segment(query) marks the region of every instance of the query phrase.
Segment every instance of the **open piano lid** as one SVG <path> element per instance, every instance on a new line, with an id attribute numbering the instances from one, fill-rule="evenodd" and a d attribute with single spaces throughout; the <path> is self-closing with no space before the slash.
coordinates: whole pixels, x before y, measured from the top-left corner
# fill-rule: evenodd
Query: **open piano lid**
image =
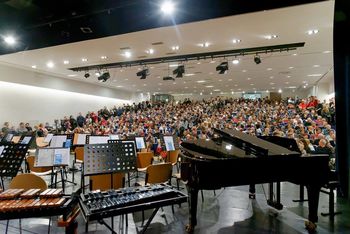
<path id="1" fill-rule="evenodd" d="M 292 151 L 283 147 L 258 138 L 255 136 L 249 135 L 236 130 L 228 129 L 223 130 L 215 129 L 213 130 L 220 136 L 211 140 L 199 140 L 184 142 L 181 144 L 181 148 L 188 153 L 198 158 L 213 159 L 223 159 L 234 158 L 271 156 L 301 156 L 300 152 Z"/>

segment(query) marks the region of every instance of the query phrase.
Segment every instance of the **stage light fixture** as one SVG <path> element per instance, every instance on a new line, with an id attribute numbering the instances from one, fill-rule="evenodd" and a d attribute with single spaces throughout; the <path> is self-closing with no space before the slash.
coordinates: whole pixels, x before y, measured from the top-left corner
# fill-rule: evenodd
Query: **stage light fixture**
<path id="1" fill-rule="evenodd" d="M 90 75 L 87 71 L 84 75 L 85 78 L 89 78 L 90 76 Z"/>
<path id="2" fill-rule="evenodd" d="M 146 67 L 145 66 L 142 70 L 136 73 L 137 76 L 141 78 L 139 79 L 146 79 L 146 78 L 150 73 L 149 74 L 149 69 Z"/>
<path id="3" fill-rule="evenodd" d="M 254 57 L 254 61 L 256 64 L 260 64 L 261 62 L 260 56 L 256 55 Z"/>
<path id="4" fill-rule="evenodd" d="M 219 71 L 219 74 L 226 74 L 228 70 L 228 62 L 226 61 L 224 62 L 223 62 L 216 67 L 216 71 Z"/>
<path id="5" fill-rule="evenodd" d="M 102 75 L 99 76 L 98 79 L 100 82 L 105 82 L 110 78 L 110 74 L 107 70 L 106 72 L 103 72 Z"/>
<path id="6" fill-rule="evenodd" d="M 176 73 L 176 78 L 182 78 L 184 73 L 185 73 L 185 69 L 184 65 L 180 65 L 174 70 L 173 71 L 174 76 Z"/>

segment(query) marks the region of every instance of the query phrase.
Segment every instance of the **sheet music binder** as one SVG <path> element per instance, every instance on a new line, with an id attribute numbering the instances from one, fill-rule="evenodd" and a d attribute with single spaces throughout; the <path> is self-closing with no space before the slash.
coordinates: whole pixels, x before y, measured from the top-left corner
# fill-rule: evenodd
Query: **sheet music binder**
<path id="1" fill-rule="evenodd" d="M 70 157 L 70 149 L 68 148 L 39 148 L 36 153 L 34 166 L 37 167 L 45 167 L 60 166 L 64 166 L 69 165 Z"/>
<path id="2" fill-rule="evenodd" d="M 19 169 L 28 150 L 29 146 L 28 145 L 20 144 L 0 144 L 1 151 L 2 151 L 0 155 L 0 176 L 3 177 L 14 177 L 16 176 Z"/>
<path id="3" fill-rule="evenodd" d="M 104 174 L 135 171 L 136 169 L 136 149 L 134 141 L 125 141 L 121 142 L 102 144 L 90 144 L 84 146 L 84 175 L 91 175 Z"/>

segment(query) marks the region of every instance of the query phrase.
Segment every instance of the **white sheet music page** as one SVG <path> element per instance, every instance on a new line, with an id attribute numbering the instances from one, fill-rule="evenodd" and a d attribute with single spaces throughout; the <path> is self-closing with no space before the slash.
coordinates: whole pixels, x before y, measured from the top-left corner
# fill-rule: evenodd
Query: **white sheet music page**
<path id="1" fill-rule="evenodd" d="M 50 147 L 63 147 L 64 142 L 66 141 L 67 137 L 66 135 L 55 135 L 57 136 L 53 136 L 50 143 Z"/>
<path id="2" fill-rule="evenodd" d="M 54 149 L 54 156 L 53 165 L 69 165 L 70 161 L 70 149 L 68 148 L 62 148 L 58 149 Z"/>
<path id="3" fill-rule="evenodd" d="M 104 144 L 108 143 L 109 137 L 110 136 L 90 136 L 89 140 L 89 144 Z"/>
<path id="4" fill-rule="evenodd" d="M 44 138 L 43 142 L 45 143 L 49 143 L 51 140 L 53 136 L 53 134 L 46 134 L 48 135 Z"/>
<path id="5" fill-rule="evenodd" d="M 86 143 L 86 136 L 89 134 L 78 134 L 78 136 L 76 144 L 79 145 L 85 145 Z"/>
<path id="6" fill-rule="evenodd" d="M 2 155 L 2 153 L 5 148 L 5 146 L 0 146 L 0 155 Z"/>
<path id="7" fill-rule="evenodd" d="M 52 166 L 53 149 L 45 148 L 41 148 L 43 149 L 38 149 L 38 152 L 36 156 L 35 165 L 33 166 L 38 167 Z"/>

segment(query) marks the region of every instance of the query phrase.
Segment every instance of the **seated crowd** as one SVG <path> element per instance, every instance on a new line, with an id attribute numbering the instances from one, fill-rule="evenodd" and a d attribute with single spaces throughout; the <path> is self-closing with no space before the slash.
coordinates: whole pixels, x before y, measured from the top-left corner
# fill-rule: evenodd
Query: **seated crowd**
<path id="1" fill-rule="evenodd" d="M 148 101 L 130 105 L 125 105 L 109 109 L 105 107 L 97 112 L 79 113 L 76 118 L 66 116 L 60 121 L 56 121 L 55 128 L 46 123 L 34 127 L 38 136 L 44 136 L 54 129 L 66 133 L 85 133 L 99 135 L 118 134 L 125 137 L 129 135 L 144 136 L 148 143 L 153 143 L 155 134 L 175 134 L 181 141 L 200 138 L 205 139 L 213 137 L 213 128 L 224 128 L 235 129 L 251 135 L 262 136 L 277 136 L 295 138 L 302 153 L 325 153 L 333 156 L 336 143 L 335 130 L 335 104 L 332 98 L 329 103 L 320 103 L 315 96 L 305 99 L 296 99 L 288 98 L 279 102 L 272 102 L 267 98 L 254 100 L 214 97 L 207 100 L 193 101 L 186 99 L 181 102 L 152 104 Z M 32 131 L 29 124 L 20 123 L 17 129 L 10 126 L 9 122 L 5 122 L 0 132 L 0 136 L 12 131 L 19 134 Z"/>

